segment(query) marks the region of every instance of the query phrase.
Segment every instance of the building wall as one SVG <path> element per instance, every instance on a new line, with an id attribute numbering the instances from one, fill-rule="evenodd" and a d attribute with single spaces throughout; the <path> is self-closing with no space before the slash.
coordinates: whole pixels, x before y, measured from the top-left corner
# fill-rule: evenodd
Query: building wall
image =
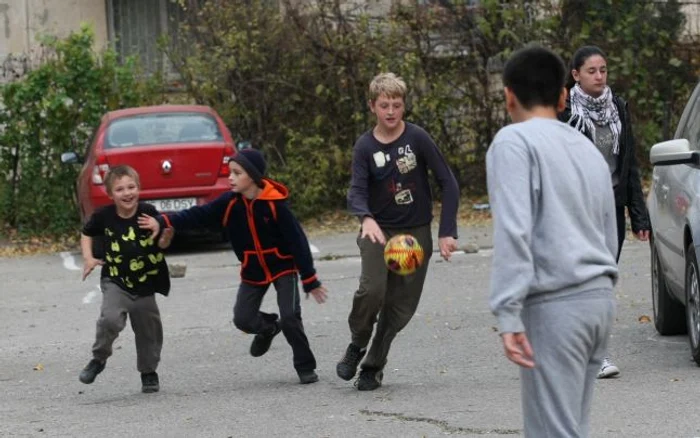
<path id="1" fill-rule="evenodd" d="M 108 40 L 106 9 L 105 0 L 0 0 L 0 59 L 4 59 L 9 54 L 27 54 L 37 47 L 37 37 L 43 34 L 50 34 L 62 37 L 79 28 L 83 21 L 92 24 L 95 34 L 96 49 L 104 46 Z"/>

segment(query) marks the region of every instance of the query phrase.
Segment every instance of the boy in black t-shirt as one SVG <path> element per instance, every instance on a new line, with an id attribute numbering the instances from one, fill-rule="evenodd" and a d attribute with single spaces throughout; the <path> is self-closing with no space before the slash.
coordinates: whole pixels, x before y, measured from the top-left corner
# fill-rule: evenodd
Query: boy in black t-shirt
<path id="1" fill-rule="evenodd" d="M 82 229 L 81 248 L 84 261 L 83 281 L 97 265 L 102 265 L 101 286 L 103 297 L 100 316 L 97 322 L 96 340 L 92 348 L 93 358 L 82 371 L 79 380 L 89 385 L 105 367 L 107 358 L 112 355 L 112 345 L 125 326 L 128 314 L 134 332 L 137 352 L 137 368 L 141 374 L 142 392 L 149 393 L 159 391 L 159 381 L 156 369 L 159 362 L 163 339 L 161 319 L 154 293 L 168 294 L 170 287 L 169 272 L 161 249 L 168 247 L 172 238 L 173 230 L 168 228 L 160 234 L 157 246 L 149 232 L 138 229 L 137 218 L 142 214 L 156 215 L 157 211 L 152 205 L 139 202 L 140 183 L 138 173 L 131 167 L 123 165 L 111 169 L 105 177 L 105 188 L 114 204 L 96 210 Z M 105 260 L 96 259 L 92 252 L 92 238 L 103 235 L 105 239 Z"/>

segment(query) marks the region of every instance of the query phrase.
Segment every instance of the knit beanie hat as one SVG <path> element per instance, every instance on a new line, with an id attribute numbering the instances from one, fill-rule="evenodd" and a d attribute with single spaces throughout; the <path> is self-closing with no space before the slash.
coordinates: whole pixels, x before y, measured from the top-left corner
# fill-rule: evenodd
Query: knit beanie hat
<path id="1" fill-rule="evenodd" d="M 259 187 L 263 187 L 262 177 L 264 177 L 266 169 L 266 162 L 261 152 L 255 149 L 250 148 L 239 150 L 230 160 L 239 164 Z"/>

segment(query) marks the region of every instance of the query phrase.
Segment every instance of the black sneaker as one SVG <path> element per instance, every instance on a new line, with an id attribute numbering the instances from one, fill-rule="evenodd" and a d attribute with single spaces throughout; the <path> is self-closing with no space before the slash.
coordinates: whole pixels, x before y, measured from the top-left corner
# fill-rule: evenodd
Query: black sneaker
<path id="1" fill-rule="evenodd" d="M 382 385 L 383 373 L 381 370 L 365 370 L 363 369 L 355 383 L 358 390 L 363 391 L 369 391 L 374 390 L 378 388 Z"/>
<path id="2" fill-rule="evenodd" d="M 263 355 L 268 351 L 275 336 L 280 333 L 281 329 L 279 320 L 274 321 L 274 329 L 273 333 L 265 335 L 263 334 L 256 334 L 250 348 L 250 354 L 254 357 L 259 357 Z"/>
<path id="3" fill-rule="evenodd" d="M 154 393 L 159 391 L 159 380 L 158 375 L 155 371 L 150 373 L 141 373 L 142 389 L 142 393 Z"/>
<path id="4" fill-rule="evenodd" d="M 298 374 L 300 381 L 301 384 L 308 384 L 317 382 L 319 380 L 318 376 L 313 369 L 309 371 L 298 371 Z"/>
<path id="5" fill-rule="evenodd" d="M 85 384 L 89 384 L 93 383 L 97 375 L 103 371 L 107 362 L 102 362 L 96 359 L 92 359 L 87 365 L 81 372 L 79 376 L 80 381 Z"/>
<path id="6" fill-rule="evenodd" d="M 357 371 L 357 368 L 366 352 L 366 348 L 361 348 L 351 343 L 350 343 L 343 358 L 338 362 L 336 367 L 337 375 L 342 379 L 348 381 L 354 377 Z"/>

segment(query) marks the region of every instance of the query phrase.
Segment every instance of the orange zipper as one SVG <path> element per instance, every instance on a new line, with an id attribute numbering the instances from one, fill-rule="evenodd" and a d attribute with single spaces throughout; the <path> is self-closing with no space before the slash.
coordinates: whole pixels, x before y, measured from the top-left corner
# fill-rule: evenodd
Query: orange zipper
<path id="1" fill-rule="evenodd" d="M 244 197 L 244 202 L 246 203 L 248 224 L 251 231 L 257 256 L 262 267 L 267 281 L 268 283 L 272 281 L 272 276 L 266 263 L 262 252 L 262 248 L 259 241 L 254 221 L 253 210 L 253 204 L 256 200 L 254 199 L 248 202 Z"/>

